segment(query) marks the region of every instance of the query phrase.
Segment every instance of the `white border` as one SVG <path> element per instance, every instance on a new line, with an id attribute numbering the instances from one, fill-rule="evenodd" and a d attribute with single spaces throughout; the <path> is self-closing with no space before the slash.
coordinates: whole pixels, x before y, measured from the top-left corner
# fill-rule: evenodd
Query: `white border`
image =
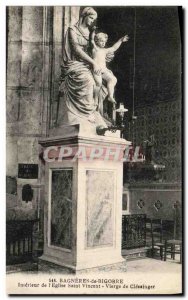
<path id="1" fill-rule="evenodd" d="M 168 5 L 183 6 L 186 16 L 187 0 L 177 1 L 170 1 L 152 0 L 148 1 L 144 0 L 140 1 L 133 1 L 127 0 L 126 2 L 121 0 L 113 0 L 103 1 L 97 0 L 93 1 L 84 1 L 76 0 L 63 1 L 57 0 L 49 1 L 34 0 L 30 1 L 26 0 L 15 1 L 11 0 L 6 0 L 6 3 L 2 0 L 0 4 L 0 17 L 1 23 L 0 38 L 1 46 L 0 50 L 1 64 L 0 80 L 1 102 L 0 132 L 1 154 L 1 166 L 0 179 L 1 187 L 0 191 L 1 207 L 1 216 L 0 221 L 1 229 L 0 234 L 1 232 L 0 238 L 2 242 L 1 247 L 1 254 L 0 283 L 0 295 L 2 300 L 8 297 L 5 292 L 5 208 L 5 176 L 6 172 L 5 165 L 6 154 L 5 145 L 5 114 L 6 110 L 5 103 L 5 84 L 6 56 L 5 47 L 6 41 L 5 30 L 6 26 L 5 19 L 5 7 L 13 5 L 18 6 L 27 5 L 38 6 L 51 5 L 53 6 L 60 5 L 58 6 L 71 5 L 98 6 L 103 5 L 113 6 L 114 5 L 121 5 L 132 6 L 136 5 L 141 6 L 151 6 L 155 5 L 160 6 Z M 184 163 L 185 171 L 185 179 L 184 187 L 188 185 L 187 178 L 188 161 L 186 159 Z M 184 105 L 185 115 L 187 115 L 188 109 L 186 103 L 186 92 L 185 90 L 184 99 Z M 184 55 L 186 55 L 185 50 L 187 47 L 186 20 L 185 23 L 185 40 Z M 184 219 L 185 225 L 187 224 L 186 219 L 188 209 L 188 205 L 185 205 L 186 212 Z M 186 117 L 184 117 L 185 127 L 185 138 L 186 136 L 187 128 L 187 124 Z M 184 152 L 186 155 L 187 144 L 187 140 L 185 140 Z M 188 286 L 188 276 L 185 276 L 185 286 Z M 184 88 L 188 85 L 187 79 L 185 77 Z M 187 58 L 186 60 L 185 73 L 187 69 Z M 186 193 L 185 191 L 184 200 L 186 203 Z M 140 299 L 139 295 L 133 298 Z M 38 295 L 35 299 L 41 299 Z M 160 297 L 160 299 L 166 299 L 166 297 Z M 22 297 L 22 299 L 27 299 L 27 297 Z M 49 298 L 55 299 L 55 296 Z M 147 299 L 152 298 L 152 297 L 147 297 Z M 185 233 L 187 228 L 185 227 Z M 99 295 L 97 298 L 100 299 Z M 71 297 L 67 297 L 70 299 Z M 67 298 L 64 296 L 62 297 Z"/>

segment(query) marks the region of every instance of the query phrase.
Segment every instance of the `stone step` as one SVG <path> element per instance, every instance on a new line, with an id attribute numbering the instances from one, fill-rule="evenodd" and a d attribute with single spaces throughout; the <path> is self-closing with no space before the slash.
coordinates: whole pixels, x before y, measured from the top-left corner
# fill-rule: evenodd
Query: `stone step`
<path id="1" fill-rule="evenodd" d="M 122 255 L 127 261 L 130 260 L 145 258 L 147 256 L 148 248 L 149 247 L 140 247 L 142 248 L 130 249 L 123 249 L 122 251 Z"/>
<path id="2" fill-rule="evenodd" d="M 35 262 L 26 262 L 26 263 L 11 265 L 6 266 L 6 272 L 7 274 L 21 272 L 29 272 L 33 273 L 32 272 L 36 273 L 38 269 L 38 264 Z"/>

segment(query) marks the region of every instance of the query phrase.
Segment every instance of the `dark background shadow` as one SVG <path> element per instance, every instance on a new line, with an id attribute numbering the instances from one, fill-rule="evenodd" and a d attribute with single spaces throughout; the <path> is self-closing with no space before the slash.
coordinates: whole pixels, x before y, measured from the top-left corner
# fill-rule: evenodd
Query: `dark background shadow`
<path id="1" fill-rule="evenodd" d="M 160 101 L 171 100 L 179 98 L 181 94 L 181 82 L 180 78 L 181 74 L 181 44 L 179 22 L 178 7 L 150 7 L 95 7 L 98 14 L 97 26 L 99 30 L 108 34 L 109 36 L 108 46 L 110 46 L 125 34 L 128 34 L 130 38 L 128 42 L 123 44 L 117 51 L 113 60 L 109 65 L 109 69 L 111 69 L 118 80 L 116 87 L 115 96 L 117 102 L 124 102 L 126 106 L 131 110 L 133 101 L 133 92 L 132 85 L 133 75 L 134 43 L 135 9 L 136 13 L 135 66 L 135 106 L 141 106 Z"/>

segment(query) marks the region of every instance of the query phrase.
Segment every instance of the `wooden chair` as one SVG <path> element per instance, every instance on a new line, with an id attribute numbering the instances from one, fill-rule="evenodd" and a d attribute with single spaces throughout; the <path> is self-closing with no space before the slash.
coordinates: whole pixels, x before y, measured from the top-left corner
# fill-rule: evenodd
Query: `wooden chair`
<path id="1" fill-rule="evenodd" d="M 163 237 L 162 224 L 162 220 L 160 219 L 156 219 L 146 218 L 146 246 L 148 250 L 148 256 L 152 257 L 153 258 L 157 255 L 159 254 L 162 261 L 163 258 L 164 250 L 165 243 L 164 245 Z"/>
<path id="2" fill-rule="evenodd" d="M 175 259 L 175 254 L 179 254 L 180 256 L 180 263 L 182 263 L 182 242 L 181 240 L 171 239 L 173 240 L 169 240 L 165 241 L 164 259 L 165 262 L 167 258 L 167 254 L 171 254 L 171 257 L 174 261 Z"/>
<path id="3" fill-rule="evenodd" d="M 152 241 L 151 254 L 153 258 L 158 252 L 161 259 L 162 261 L 163 259 L 164 253 L 165 243 L 163 239 L 163 226 L 162 219 L 151 219 L 151 237 Z"/>
<path id="4" fill-rule="evenodd" d="M 152 243 L 151 228 L 151 218 L 146 218 L 146 222 L 145 229 L 146 227 L 145 241 L 145 245 L 149 250 L 151 247 Z"/>
<path id="5" fill-rule="evenodd" d="M 165 262 L 167 259 L 167 255 L 170 254 L 172 259 L 175 260 L 175 255 L 178 254 L 180 255 L 180 263 L 182 263 L 182 240 L 181 235 L 182 231 L 181 218 L 180 209 L 178 212 L 179 207 L 176 207 L 175 205 L 174 217 L 173 238 L 171 239 L 165 239 L 164 259 Z"/>

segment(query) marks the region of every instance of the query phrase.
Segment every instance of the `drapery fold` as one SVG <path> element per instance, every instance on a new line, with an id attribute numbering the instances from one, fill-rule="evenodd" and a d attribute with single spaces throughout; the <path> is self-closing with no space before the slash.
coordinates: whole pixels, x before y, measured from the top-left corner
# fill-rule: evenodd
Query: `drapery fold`
<path id="1" fill-rule="evenodd" d="M 88 54 L 89 41 L 89 37 L 83 35 L 80 31 L 77 24 L 68 28 L 65 38 L 64 42 L 63 57 L 63 61 L 61 67 L 61 78 L 60 91 L 62 96 L 61 99 L 60 108 L 62 112 L 61 116 L 62 120 L 58 119 L 59 123 L 66 124 L 80 123 L 82 122 L 89 121 L 98 125 L 107 126 L 100 114 L 94 101 L 94 90 L 95 82 L 92 73 L 91 67 L 88 63 L 84 61 L 76 54 L 75 47 L 72 43 L 73 43 L 70 36 L 70 31 L 73 30 L 76 35 L 77 40 L 76 43 L 82 48 L 84 52 Z M 98 107 L 98 109 L 102 106 L 102 102 Z"/>
<path id="2" fill-rule="evenodd" d="M 93 97 L 93 91 L 95 83 L 91 70 L 90 66 L 86 63 L 78 59 L 72 48 L 70 36 L 70 30 L 73 30 L 77 34 L 78 40 L 81 44 L 82 47 L 85 41 L 85 49 L 87 46 L 87 42 L 78 30 L 76 25 L 69 28 L 66 35 L 65 40 L 63 55 L 62 71 L 61 78 L 62 81 L 60 89 L 64 97 L 64 101 L 66 101 L 66 105 L 69 110 L 74 114 L 79 116 L 88 117 L 96 110 L 96 108 Z"/>

